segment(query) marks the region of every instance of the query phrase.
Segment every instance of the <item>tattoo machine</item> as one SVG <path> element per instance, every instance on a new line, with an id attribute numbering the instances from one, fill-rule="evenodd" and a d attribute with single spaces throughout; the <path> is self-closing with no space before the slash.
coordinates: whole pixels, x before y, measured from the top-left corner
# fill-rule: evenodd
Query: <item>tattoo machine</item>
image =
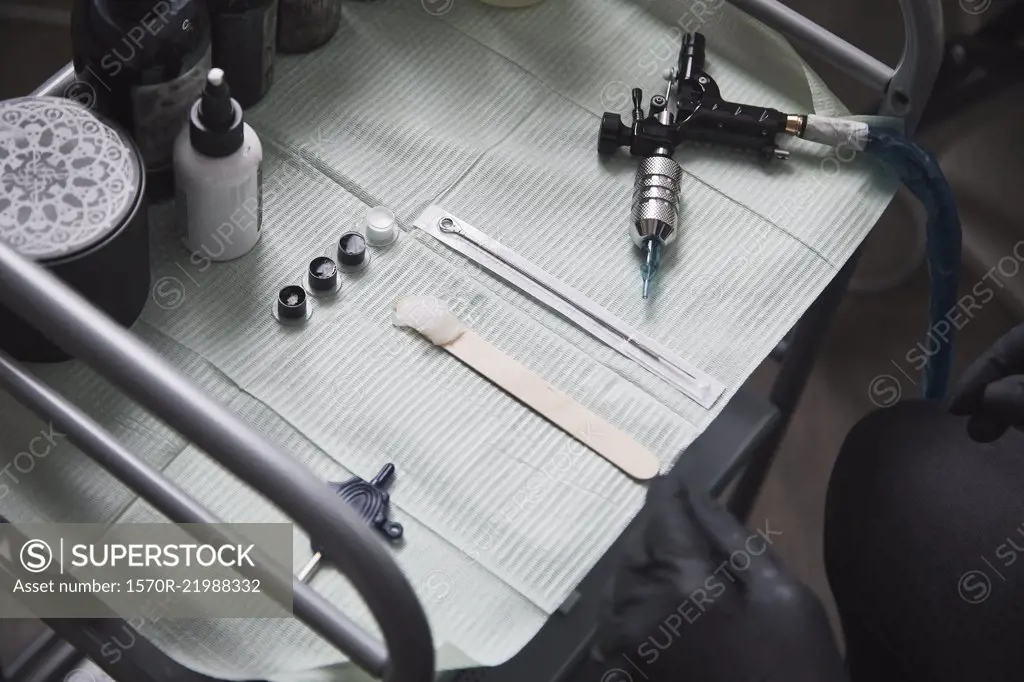
<path id="1" fill-rule="evenodd" d="M 602 119 L 598 147 L 599 153 L 604 156 L 612 155 L 619 147 L 628 147 L 631 154 L 642 158 L 635 180 L 630 231 L 634 244 L 643 251 L 643 298 L 648 298 L 651 284 L 660 264 L 662 249 L 675 240 L 679 206 L 679 191 L 682 169 L 673 157 L 678 146 L 688 139 L 756 151 L 766 160 L 785 159 L 790 153 L 775 146 L 778 134 L 802 135 L 807 117 L 784 114 L 774 109 L 727 102 L 722 98 L 718 85 L 704 70 L 705 56 L 705 37 L 699 33 L 687 34 L 683 37 L 678 67 L 666 72 L 667 93 L 653 95 L 646 116 L 643 110 L 643 92 L 639 87 L 632 90 L 633 109 L 631 126 L 624 124 L 619 113 L 605 113 Z"/>
<path id="2" fill-rule="evenodd" d="M 790 152 L 777 148 L 777 136 L 783 134 L 834 147 L 847 144 L 885 164 L 910 190 L 927 210 L 927 257 L 931 280 L 930 329 L 949 328 L 943 317 L 956 305 L 962 249 L 961 226 L 955 197 L 936 158 L 910 138 L 888 127 L 847 118 L 805 114 L 785 114 L 774 109 L 723 101 L 717 83 L 704 71 L 705 39 L 701 33 L 684 34 L 678 67 L 666 72 L 667 94 L 652 96 L 646 117 L 642 108 L 643 92 L 638 88 L 633 90 L 632 126 L 626 126 L 617 113 L 603 114 L 598 147 L 599 154 L 610 155 L 620 147 L 628 147 L 633 156 L 642 157 L 635 180 L 630 231 L 634 244 L 643 251 L 643 297 L 648 299 L 651 282 L 659 266 L 662 249 L 675 240 L 682 168 L 673 158 L 677 146 L 688 140 L 728 146 L 757 152 L 766 161 L 787 159 Z M 948 331 L 925 367 L 924 394 L 927 399 L 941 400 L 947 392 L 952 366 L 952 330 Z"/>

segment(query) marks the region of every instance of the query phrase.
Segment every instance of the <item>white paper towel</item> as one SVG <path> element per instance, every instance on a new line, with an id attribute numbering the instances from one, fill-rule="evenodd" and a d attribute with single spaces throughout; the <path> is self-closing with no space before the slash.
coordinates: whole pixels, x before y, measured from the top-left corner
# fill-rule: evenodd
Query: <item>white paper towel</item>
<path id="1" fill-rule="evenodd" d="M 436 203 L 496 238 L 713 375 L 734 392 L 798 318 L 861 241 L 891 197 L 893 184 L 861 160 L 840 161 L 808 143 L 795 142 L 792 161 L 766 168 L 746 155 L 703 147 L 683 147 L 682 230 L 662 269 L 658 292 L 648 307 L 640 300 L 638 266 L 626 229 L 635 160 L 622 156 L 602 163 L 595 152 L 599 116 L 606 109 L 627 110 L 629 87 L 661 88 L 658 72 L 675 61 L 680 31 L 699 29 L 708 34 L 708 69 L 731 100 L 830 115 L 846 113 L 785 42 L 723 3 L 553 0 L 513 13 L 458 0 L 440 17 L 417 1 L 346 4 L 345 23 L 336 39 L 314 54 L 280 59 L 274 89 L 248 116 L 267 146 L 264 233 L 256 250 L 237 262 L 214 265 L 181 250 L 165 218 L 154 220 L 153 298 L 135 331 L 324 479 L 369 478 L 387 461 L 395 462 L 394 515 L 406 528 L 406 544 L 394 553 L 427 610 L 444 665 L 498 664 L 518 652 L 609 546 L 641 505 L 644 489 L 443 352 L 390 325 L 394 300 L 413 293 L 439 296 L 491 342 L 645 444 L 668 467 L 722 407 L 708 411 L 422 235 L 407 232 L 358 278 L 345 277 L 340 299 L 317 307 L 304 328 L 283 328 L 269 314 L 277 289 L 299 281 L 311 257 L 329 252 L 341 231 L 356 229 L 369 206 L 389 205 L 407 227 L 425 206 Z M 276 509 L 77 363 L 40 369 L 41 376 L 97 417 L 111 432 L 227 521 L 280 520 Z M 143 633 L 179 661 L 207 674 L 231 679 L 340 679 L 342 658 L 296 622 L 148 623 Z M 0 512 L 24 520 L 151 520 L 155 512 L 64 442 L 0 498 Z M 0 465 L 12 462 L 42 425 L 2 395 Z M 343 579 L 327 568 L 314 585 L 371 631 L 368 613 Z M 305 536 L 296 531 L 296 569 L 309 556 Z"/>

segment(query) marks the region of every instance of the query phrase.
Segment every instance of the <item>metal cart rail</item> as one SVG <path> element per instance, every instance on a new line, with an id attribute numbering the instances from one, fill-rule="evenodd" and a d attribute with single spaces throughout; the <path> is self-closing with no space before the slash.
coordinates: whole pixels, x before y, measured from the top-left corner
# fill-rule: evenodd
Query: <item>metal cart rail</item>
<path id="1" fill-rule="evenodd" d="M 334 497 L 313 474 L 212 398 L 158 355 L 51 274 L 0 241 L 0 301 L 199 446 L 286 513 L 312 535 L 324 538 L 327 557 L 353 584 L 378 622 L 384 643 L 370 636 L 307 585 L 293 581 L 295 615 L 372 676 L 394 682 L 424 682 L 434 677 L 434 650 L 424 610 L 394 560 L 350 510 L 338 506 Z M 884 95 L 881 114 L 903 117 L 910 131 L 917 124 L 940 67 L 943 49 L 941 0 L 900 0 L 907 36 L 902 60 L 893 69 L 775 0 L 729 0 L 733 4 Z M 0 385 L 31 409 L 58 425 L 81 450 L 175 522 L 210 523 L 217 518 L 73 406 L 22 369 L 10 358 L 0 354 Z M 756 438 L 743 448 L 750 459 L 731 500 L 731 508 L 742 518 L 747 517 L 802 393 L 823 336 L 832 319 L 856 259 L 852 259 L 807 313 L 777 355 L 783 364 L 770 396 L 778 412 L 759 419 Z M 134 655 L 114 664 L 97 654 L 100 645 L 126 624 L 115 619 L 92 621 L 46 620 L 57 635 L 87 654 L 115 680 L 201 682 L 210 679 L 183 669 L 142 638 L 136 642 Z M 37 89 L 34 94 L 63 96 L 76 79 L 70 64 Z M 702 485 L 720 490 L 739 462 L 736 458 L 724 466 L 722 476 L 695 474 L 691 464 L 687 476 L 696 475 Z M 562 679 L 568 670 L 557 664 L 552 679 Z M 55 655 L 67 654 L 58 646 Z"/>

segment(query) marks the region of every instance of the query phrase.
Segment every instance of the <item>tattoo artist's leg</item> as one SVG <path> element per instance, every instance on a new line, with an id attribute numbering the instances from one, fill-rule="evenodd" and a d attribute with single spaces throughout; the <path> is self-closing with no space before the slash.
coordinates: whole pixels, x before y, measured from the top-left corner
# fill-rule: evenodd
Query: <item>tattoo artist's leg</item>
<path id="1" fill-rule="evenodd" d="M 964 419 L 949 415 L 941 405 L 910 401 L 869 415 L 850 431 L 834 468 L 826 502 L 825 557 L 828 575 L 843 623 L 853 682 L 943 682 L 1020 680 L 1024 671 L 1024 513 L 1024 435 L 1014 430 L 993 444 L 980 445 L 967 438 Z"/>

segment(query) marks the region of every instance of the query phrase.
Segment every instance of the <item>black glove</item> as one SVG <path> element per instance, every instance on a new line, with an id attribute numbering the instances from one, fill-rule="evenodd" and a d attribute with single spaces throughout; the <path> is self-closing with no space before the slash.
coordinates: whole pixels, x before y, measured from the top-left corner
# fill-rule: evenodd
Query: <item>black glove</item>
<path id="1" fill-rule="evenodd" d="M 598 628 L 595 657 L 603 659 L 605 682 L 648 679 L 654 682 L 837 682 L 846 678 L 824 609 L 808 588 L 790 576 L 778 562 L 770 545 L 780 533 L 767 526 L 752 533 L 708 498 L 690 493 L 668 478 L 653 480 L 647 498 L 648 522 L 639 546 L 617 573 L 603 619 Z"/>
<path id="2" fill-rule="evenodd" d="M 968 368 L 954 393 L 950 408 L 953 414 L 970 417 L 968 424 L 968 433 L 974 440 L 985 443 L 994 441 L 1003 435 L 1009 427 L 1024 428 L 1024 325 L 1020 325 L 1002 337 L 991 349 Z"/>

